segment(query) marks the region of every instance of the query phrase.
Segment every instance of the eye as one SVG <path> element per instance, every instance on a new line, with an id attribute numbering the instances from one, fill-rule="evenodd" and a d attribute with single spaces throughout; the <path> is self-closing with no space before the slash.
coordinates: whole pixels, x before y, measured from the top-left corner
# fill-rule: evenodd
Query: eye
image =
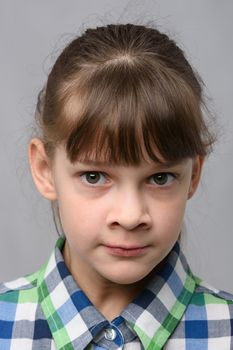
<path id="1" fill-rule="evenodd" d="M 175 174 L 163 172 L 161 173 L 157 173 L 151 176 L 150 179 L 150 184 L 155 184 L 162 187 L 163 186 L 168 186 L 173 182 L 176 177 Z"/>
<path id="2" fill-rule="evenodd" d="M 94 171 L 89 171 L 91 172 L 86 172 L 80 175 L 82 181 L 89 184 L 94 185 L 98 184 L 99 185 L 105 184 L 107 181 L 106 177 L 103 173 Z"/>

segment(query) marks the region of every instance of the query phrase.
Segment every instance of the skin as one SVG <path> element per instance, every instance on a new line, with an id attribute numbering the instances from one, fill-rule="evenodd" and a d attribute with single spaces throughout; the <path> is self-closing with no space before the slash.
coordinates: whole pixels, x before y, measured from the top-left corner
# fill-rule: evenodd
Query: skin
<path id="1" fill-rule="evenodd" d="M 179 236 L 182 224 L 187 200 L 192 197 L 198 185 L 203 163 L 203 159 L 198 156 L 194 159 L 187 159 L 174 165 L 169 164 L 163 165 L 149 161 L 142 161 L 140 166 L 125 166 L 91 162 L 84 163 L 80 162 L 71 163 L 67 158 L 65 150 L 62 146 L 58 147 L 52 160 L 47 157 L 42 142 L 38 139 L 32 139 L 29 148 L 29 158 L 34 181 L 39 191 L 43 196 L 51 201 L 57 201 L 62 225 L 66 237 L 66 241 L 63 252 L 64 259 L 74 278 L 89 298 L 107 319 L 111 320 L 118 315 L 143 288 L 153 270 L 156 269 L 172 248 Z"/>

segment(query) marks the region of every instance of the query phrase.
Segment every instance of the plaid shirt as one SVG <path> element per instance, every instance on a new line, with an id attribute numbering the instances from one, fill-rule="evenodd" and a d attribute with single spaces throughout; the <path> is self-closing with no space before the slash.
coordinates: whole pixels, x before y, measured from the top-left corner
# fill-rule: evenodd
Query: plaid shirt
<path id="1" fill-rule="evenodd" d="M 215 290 L 200 283 L 199 279 L 193 276 L 177 241 L 167 258 L 161 270 L 154 275 L 145 289 L 120 315 L 111 322 L 107 321 L 88 299 L 73 279 L 64 262 L 61 251 L 65 238 L 60 238 L 47 264 L 36 273 L 9 283 L 0 285 L 0 350 L 34 350 L 39 349 L 50 350 L 54 349 L 67 350 L 75 349 L 82 350 L 120 349 L 131 350 L 145 349 L 150 350 L 228 350 L 233 349 L 233 296 L 226 293 Z"/>

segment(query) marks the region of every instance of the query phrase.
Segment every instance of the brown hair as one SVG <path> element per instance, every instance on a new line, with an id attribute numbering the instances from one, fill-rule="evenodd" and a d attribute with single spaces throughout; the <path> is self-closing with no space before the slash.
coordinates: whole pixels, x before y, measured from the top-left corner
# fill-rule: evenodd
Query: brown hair
<path id="1" fill-rule="evenodd" d="M 38 120 L 43 132 L 42 138 L 48 154 L 52 155 L 57 144 L 64 143 L 68 157 L 72 162 L 79 158 L 100 158 L 114 163 L 139 164 L 140 160 L 146 155 L 153 160 L 158 161 L 158 152 L 165 160 L 176 161 L 188 157 L 199 155 L 205 156 L 210 151 L 213 141 L 213 137 L 209 131 L 203 116 L 203 103 L 202 83 L 186 59 L 182 50 L 166 35 L 153 28 L 131 24 L 112 24 L 94 29 L 87 29 L 83 35 L 73 40 L 63 51 L 56 61 L 48 77 L 46 88 L 42 93 L 38 101 Z"/>

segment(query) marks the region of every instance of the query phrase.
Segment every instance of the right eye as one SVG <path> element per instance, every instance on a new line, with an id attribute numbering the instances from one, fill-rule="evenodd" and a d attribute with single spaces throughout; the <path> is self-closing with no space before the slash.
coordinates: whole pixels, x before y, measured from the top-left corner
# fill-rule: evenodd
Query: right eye
<path id="1" fill-rule="evenodd" d="M 107 181 L 106 177 L 103 173 L 94 171 L 91 171 L 83 173 L 80 176 L 81 180 L 86 183 L 92 185 L 102 185 L 106 183 Z"/>

